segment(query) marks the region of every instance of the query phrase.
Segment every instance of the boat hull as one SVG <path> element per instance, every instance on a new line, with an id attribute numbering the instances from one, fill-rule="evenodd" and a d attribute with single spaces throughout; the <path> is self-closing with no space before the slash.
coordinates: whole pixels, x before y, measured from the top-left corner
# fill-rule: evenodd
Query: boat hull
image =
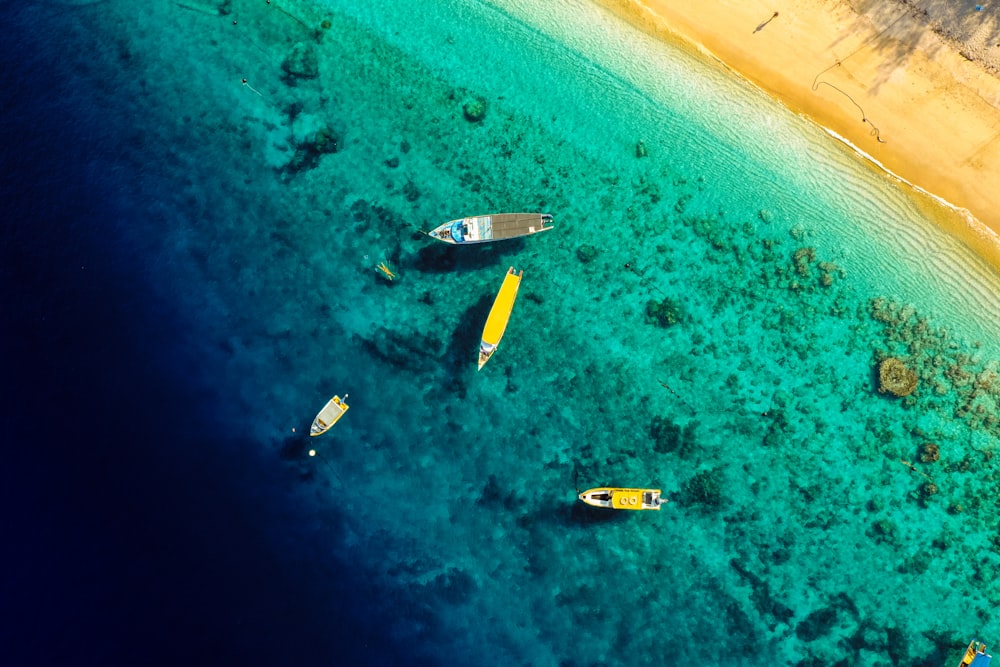
<path id="1" fill-rule="evenodd" d="M 604 509 L 625 510 L 660 510 L 661 505 L 667 501 L 661 498 L 661 490 L 657 489 L 602 487 L 587 490 L 579 494 L 578 498 L 586 504 Z"/>
<path id="2" fill-rule="evenodd" d="M 505 213 L 470 217 L 449 221 L 435 228 L 428 235 L 440 241 L 455 245 L 482 243 L 523 237 L 551 229 L 552 215 L 537 213 Z"/>
<path id="3" fill-rule="evenodd" d="M 338 396 L 332 397 L 316 416 L 310 428 L 310 436 L 317 436 L 325 433 L 340 420 L 350 407 L 345 403 L 347 396 L 346 394 L 343 400 Z"/>
<path id="4" fill-rule="evenodd" d="M 514 267 L 510 267 L 506 275 L 489 314 L 482 335 L 479 353 L 478 367 L 480 370 L 494 354 L 505 332 L 517 294 L 524 270 L 516 273 Z"/>

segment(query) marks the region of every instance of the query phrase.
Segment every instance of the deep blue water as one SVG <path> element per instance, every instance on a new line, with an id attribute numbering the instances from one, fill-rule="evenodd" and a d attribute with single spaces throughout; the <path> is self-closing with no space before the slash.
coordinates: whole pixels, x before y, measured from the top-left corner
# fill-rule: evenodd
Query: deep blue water
<path id="1" fill-rule="evenodd" d="M 119 0 L 4 5 L 0 63 L 4 407 L 3 422 L 0 664 L 613 664 L 687 664 L 719 636 L 732 664 L 946 664 L 973 634 L 996 637 L 996 481 L 992 461 L 998 435 L 996 276 L 926 221 L 896 184 L 871 174 L 825 136 L 714 69 L 631 33 L 585 3 L 188 2 L 149 7 Z M 551 210 L 558 228 L 539 238 L 480 248 L 437 247 L 416 231 L 467 212 Z M 525 269 L 525 282 L 502 347 L 482 372 L 475 371 L 475 352 L 484 316 L 508 264 Z M 643 517 L 588 512 L 574 500 L 577 487 L 605 485 L 662 487 L 671 504 Z M 920 373 L 920 390 L 902 401 L 878 393 L 877 361 L 900 355 Z M 351 410 L 329 435 L 309 442 L 303 431 L 330 394 L 351 392 Z M 470 123 L 462 105 L 485 100 L 486 118 Z M 383 258 L 401 275 L 390 285 L 373 270 Z M 649 302 L 664 304 L 677 321 L 661 327 Z M 919 460 L 931 441 L 940 447 L 939 461 Z M 319 150 L 318 130 L 337 140 Z"/>
<path id="2" fill-rule="evenodd" d="M 7 5 L 2 9 L 5 38 L 0 41 L 2 208 L 3 404 L 0 438 L 4 444 L 0 480 L 0 523 L 3 527 L 0 591 L 5 620 L 0 631 L 0 663 L 7 665 L 253 664 L 403 663 L 397 647 L 383 641 L 374 618 L 357 612 L 363 594 L 335 554 L 298 553 L 292 566 L 270 532 L 281 510 L 282 486 L 273 468 L 249 451 L 234 474 L 228 453 L 247 449 L 246 433 L 219 425 L 214 416 L 226 410 L 224 392 L 187 379 L 194 367 L 213 363 L 184 346 L 177 305 L 156 295 L 157 267 L 117 231 L 122 227 L 140 224 L 150 202 L 134 202 L 140 186 L 121 162 L 143 120 L 129 117 L 130 105 L 107 106 L 108 97 L 86 94 L 108 65 L 72 52 L 88 43 L 76 30 L 72 6 Z M 164 159 L 163 147 L 140 145 L 152 163 Z M 245 479 L 254 478 L 255 500 L 246 497 Z"/>

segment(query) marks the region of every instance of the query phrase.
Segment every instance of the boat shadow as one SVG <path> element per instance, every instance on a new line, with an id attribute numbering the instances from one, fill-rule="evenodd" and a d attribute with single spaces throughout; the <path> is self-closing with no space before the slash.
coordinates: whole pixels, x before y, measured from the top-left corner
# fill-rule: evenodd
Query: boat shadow
<path id="1" fill-rule="evenodd" d="M 524 239 L 514 239 L 500 242 L 477 244 L 459 247 L 435 241 L 431 245 L 427 245 L 418 250 L 413 266 L 422 273 L 448 273 L 456 271 L 481 269 L 502 265 L 509 265 L 509 257 L 521 253 L 526 245 Z"/>
<path id="2" fill-rule="evenodd" d="M 628 521 L 631 514 L 636 512 L 624 512 L 590 506 L 578 500 L 575 496 L 568 496 L 563 504 L 561 499 L 541 504 L 537 507 L 520 513 L 517 522 L 521 527 L 540 526 L 550 526 L 570 530 L 618 523 Z M 553 505 L 558 508 L 553 511 Z"/>
<path id="3" fill-rule="evenodd" d="M 578 500 L 574 500 L 566 512 L 559 513 L 565 515 L 563 522 L 565 526 L 579 526 L 584 527 L 594 525 L 600 525 L 628 520 L 630 512 L 622 512 L 609 509 L 590 506 Z"/>
<path id="4" fill-rule="evenodd" d="M 609 524 L 628 520 L 627 516 L 635 512 L 622 512 L 589 506 L 577 499 L 576 492 L 563 494 L 557 498 L 551 495 L 529 505 L 523 492 L 511 488 L 508 482 L 501 482 L 495 475 L 490 474 L 476 502 L 493 510 L 506 512 L 516 516 L 517 525 L 528 530 L 555 527 L 567 529 Z"/>
<path id="5" fill-rule="evenodd" d="M 476 372 L 479 346 L 481 339 L 482 331 L 494 299 L 494 294 L 485 293 L 476 302 L 462 313 L 452 334 L 445 353 L 445 365 L 447 369 L 448 385 L 460 398 L 465 398 L 468 379 Z"/>

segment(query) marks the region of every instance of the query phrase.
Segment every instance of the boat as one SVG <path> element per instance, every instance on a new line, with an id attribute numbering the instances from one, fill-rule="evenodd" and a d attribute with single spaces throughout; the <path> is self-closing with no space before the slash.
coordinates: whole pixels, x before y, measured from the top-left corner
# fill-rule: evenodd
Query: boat
<path id="1" fill-rule="evenodd" d="M 579 494 L 579 499 L 585 503 L 594 507 L 607 508 L 618 510 L 659 510 L 662 503 L 669 502 L 661 498 L 661 490 L 657 489 L 625 488 L 604 487 L 590 489 Z"/>
<path id="2" fill-rule="evenodd" d="M 962 660 L 957 667 L 986 667 L 991 663 L 992 656 L 986 653 L 986 644 L 972 640 L 967 648 Z"/>
<path id="3" fill-rule="evenodd" d="M 484 327 L 480 346 L 478 368 L 482 368 L 495 352 L 503 336 L 509 320 L 524 270 L 515 273 L 515 267 L 510 267 L 494 302 Z"/>
<path id="4" fill-rule="evenodd" d="M 552 215 L 543 213 L 505 213 L 468 217 L 447 222 L 427 233 L 431 237 L 450 244 L 463 244 L 480 243 L 517 238 L 549 230 L 551 229 Z"/>
<path id="5" fill-rule="evenodd" d="M 343 399 L 336 395 L 330 399 L 316 416 L 311 426 L 310 432 L 310 436 L 318 436 L 327 432 L 345 414 L 349 407 L 346 401 L 348 394 L 345 394 Z"/>

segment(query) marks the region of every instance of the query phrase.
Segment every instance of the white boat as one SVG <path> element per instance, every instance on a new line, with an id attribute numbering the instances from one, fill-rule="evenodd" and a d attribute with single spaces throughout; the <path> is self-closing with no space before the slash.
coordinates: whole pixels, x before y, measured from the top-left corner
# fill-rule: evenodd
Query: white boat
<path id="1" fill-rule="evenodd" d="M 346 401 L 348 394 L 346 394 L 342 400 L 339 396 L 332 397 L 316 416 L 311 426 L 310 432 L 310 436 L 316 436 L 321 435 L 326 432 L 345 414 L 349 407 Z"/>
<path id="2" fill-rule="evenodd" d="M 479 243 L 516 238 L 550 230 L 552 219 L 551 214 L 535 213 L 506 213 L 468 217 L 443 223 L 427 234 L 433 238 L 451 244 L 464 244 Z"/>

